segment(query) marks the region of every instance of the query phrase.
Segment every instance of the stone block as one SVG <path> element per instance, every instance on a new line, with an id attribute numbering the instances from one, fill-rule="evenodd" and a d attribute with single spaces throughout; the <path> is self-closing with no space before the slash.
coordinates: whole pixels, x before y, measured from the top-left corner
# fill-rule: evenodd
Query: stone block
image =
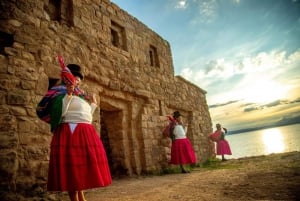
<path id="1" fill-rule="evenodd" d="M 1 131 L 6 132 L 15 132 L 17 129 L 16 121 L 16 117 L 12 116 L 14 115 L 6 114 L 8 115 L 1 115 L 0 118 Z"/>
<path id="2" fill-rule="evenodd" d="M 12 151 L 8 152 L 1 152 L 0 157 L 0 162 L 1 160 L 0 166 L 0 170 L 1 172 L 0 177 L 0 181 L 8 181 L 9 183 L 13 183 L 16 177 L 18 168 L 18 157 L 16 152 L 15 151 Z"/>
<path id="3" fill-rule="evenodd" d="M 18 93 L 13 92 L 9 92 L 7 98 L 7 103 L 10 105 L 24 105 L 28 104 L 30 100 L 30 96 L 23 92 L 16 94 Z"/>
<path id="4" fill-rule="evenodd" d="M 14 149 L 14 147 L 17 147 L 18 143 L 18 139 L 17 135 L 13 131 L 9 131 L 5 132 L 1 131 L 3 132 L 0 132 L 0 149 Z"/>

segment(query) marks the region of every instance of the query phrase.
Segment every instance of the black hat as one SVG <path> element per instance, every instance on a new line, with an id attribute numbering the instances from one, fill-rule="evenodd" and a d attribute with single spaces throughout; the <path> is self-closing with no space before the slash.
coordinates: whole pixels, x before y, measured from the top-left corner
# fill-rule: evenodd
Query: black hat
<path id="1" fill-rule="evenodd" d="M 82 81 L 84 77 L 82 73 L 81 68 L 79 65 L 75 64 L 68 64 L 67 66 L 73 75 L 76 76 L 80 77 L 80 78 Z"/>
<path id="2" fill-rule="evenodd" d="M 175 118 L 179 118 L 177 117 L 182 116 L 179 111 L 175 111 L 173 114 L 174 119 Z"/>

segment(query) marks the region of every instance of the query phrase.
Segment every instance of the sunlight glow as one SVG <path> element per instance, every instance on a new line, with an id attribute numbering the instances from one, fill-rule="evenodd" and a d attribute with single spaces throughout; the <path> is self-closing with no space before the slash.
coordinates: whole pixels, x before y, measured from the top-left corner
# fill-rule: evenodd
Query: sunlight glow
<path id="1" fill-rule="evenodd" d="M 267 154 L 274 153 L 280 153 L 284 151 L 285 150 L 285 146 L 283 140 L 283 136 L 280 130 L 275 128 L 271 129 L 269 129 L 264 131 L 262 134 L 263 141 L 265 146 L 265 150 Z"/>
<path id="2" fill-rule="evenodd" d="M 243 93 L 244 93 L 244 99 L 250 102 L 259 103 L 270 103 L 270 102 L 285 98 L 286 95 L 288 90 L 286 86 L 281 85 L 273 81 L 269 80 L 254 80 L 252 85 L 245 89 Z"/>
<path id="3" fill-rule="evenodd" d="M 181 0 L 177 2 L 177 4 L 175 8 L 177 8 L 181 9 L 186 8 L 186 0 Z"/>

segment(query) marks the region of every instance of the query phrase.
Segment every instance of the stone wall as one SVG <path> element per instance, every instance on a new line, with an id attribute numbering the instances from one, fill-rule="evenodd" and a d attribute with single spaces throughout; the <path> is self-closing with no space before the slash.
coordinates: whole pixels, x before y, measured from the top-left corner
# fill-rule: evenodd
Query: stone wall
<path id="1" fill-rule="evenodd" d="M 170 149 L 170 139 L 162 138 L 162 130 L 167 122 L 166 115 L 178 110 L 183 114 L 185 122 L 189 124 L 188 136 L 192 142 L 199 162 L 203 162 L 213 154 L 213 147 L 207 136 L 212 130 L 211 120 L 205 96 L 206 92 L 183 78 L 174 74 L 170 44 L 135 18 L 108 0 L 1 0 L 0 5 L 0 76 L 1 80 L 0 91 L 0 161 L 0 182 L 1 189 L 15 191 L 21 189 L 25 190 L 37 185 L 45 188 L 46 184 L 51 136 L 49 125 L 38 119 L 35 112 L 35 107 L 48 88 L 60 78 L 60 67 L 57 61 L 57 55 L 61 54 L 67 63 L 78 63 L 84 68 L 85 78 L 83 87 L 86 91 L 97 94 L 99 106 L 94 116 L 94 124 L 100 133 L 106 148 L 113 176 L 124 175 L 132 176 L 159 172 L 168 165 L 168 160 Z"/>

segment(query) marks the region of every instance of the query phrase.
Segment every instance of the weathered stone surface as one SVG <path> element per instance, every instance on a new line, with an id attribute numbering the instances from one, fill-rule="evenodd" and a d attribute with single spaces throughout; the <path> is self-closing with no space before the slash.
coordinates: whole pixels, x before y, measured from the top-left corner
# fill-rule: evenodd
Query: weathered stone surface
<path id="1" fill-rule="evenodd" d="M 17 153 L 16 151 L 8 151 L 10 152 L 5 151 L 1 151 L 0 156 L 1 161 L 0 166 L 0 173 L 1 171 L 0 178 L 0 183 L 1 189 L 5 189 L 15 191 L 16 189 L 16 178 L 18 171 L 18 166 L 19 162 L 18 158 Z"/>
<path id="2" fill-rule="evenodd" d="M 29 103 L 29 101 L 30 97 L 28 93 L 25 93 L 25 91 L 17 90 L 13 92 L 9 92 L 8 95 L 7 100 L 8 104 L 13 105 L 24 105 L 24 106 Z"/>
<path id="3" fill-rule="evenodd" d="M 16 133 L 12 132 L 14 131 L 9 131 L 7 132 L 0 132 L 0 149 L 14 149 L 18 144 L 18 139 Z"/>
<path id="4" fill-rule="evenodd" d="M 93 123 L 101 136 L 111 164 L 112 175 L 125 174 L 131 176 L 157 172 L 166 167 L 170 158 L 170 152 L 171 140 L 162 137 L 162 130 L 168 122 L 166 115 L 171 114 L 177 109 L 184 115 L 184 121 L 190 125 L 187 135 L 193 144 L 199 162 L 204 161 L 213 154 L 213 148 L 207 137 L 212 129 L 210 116 L 206 100 L 205 91 L 179 76 L 174 76 L 174 71 L 170 44 L 142 23 L 112 3 L 108 0 L 101 0 L 73 1 L 72 9 L 66 5 L 67 1 L 59 1 L 61 5 L 49 7 L 49 1 L 29 0 L 2 0 L 0 9 L 1 21 L 0 30 L 7 38 L 0 48 L 0 122 L 1 132 L 0 161 L 7 161 L 6 167 L 12 167 L 10 175 L 18 175 L 13 185 L 7 180 L 1 180 L 3 186 L 18 186 L 20 191 L 34 186 L 45 188 L 51 136 L 49 125 L 38 119 L 35 113 L 35 107 L 47 90 L 50 82 L 60 78 L 60 67 L 57 61 L 57 55 L 61 53 L 66 63 L 77 63 L 81 65 L 85 74 L 85 78 L 82 87 L 85 91 L 96 94 L 99 106 L 94 115 Z M 67 16 L 66 7 L 71 13 Z M 3 9 L 10 12 L 4 14 Z M 14 157 L 9 153 L 15 153 Z"/>

